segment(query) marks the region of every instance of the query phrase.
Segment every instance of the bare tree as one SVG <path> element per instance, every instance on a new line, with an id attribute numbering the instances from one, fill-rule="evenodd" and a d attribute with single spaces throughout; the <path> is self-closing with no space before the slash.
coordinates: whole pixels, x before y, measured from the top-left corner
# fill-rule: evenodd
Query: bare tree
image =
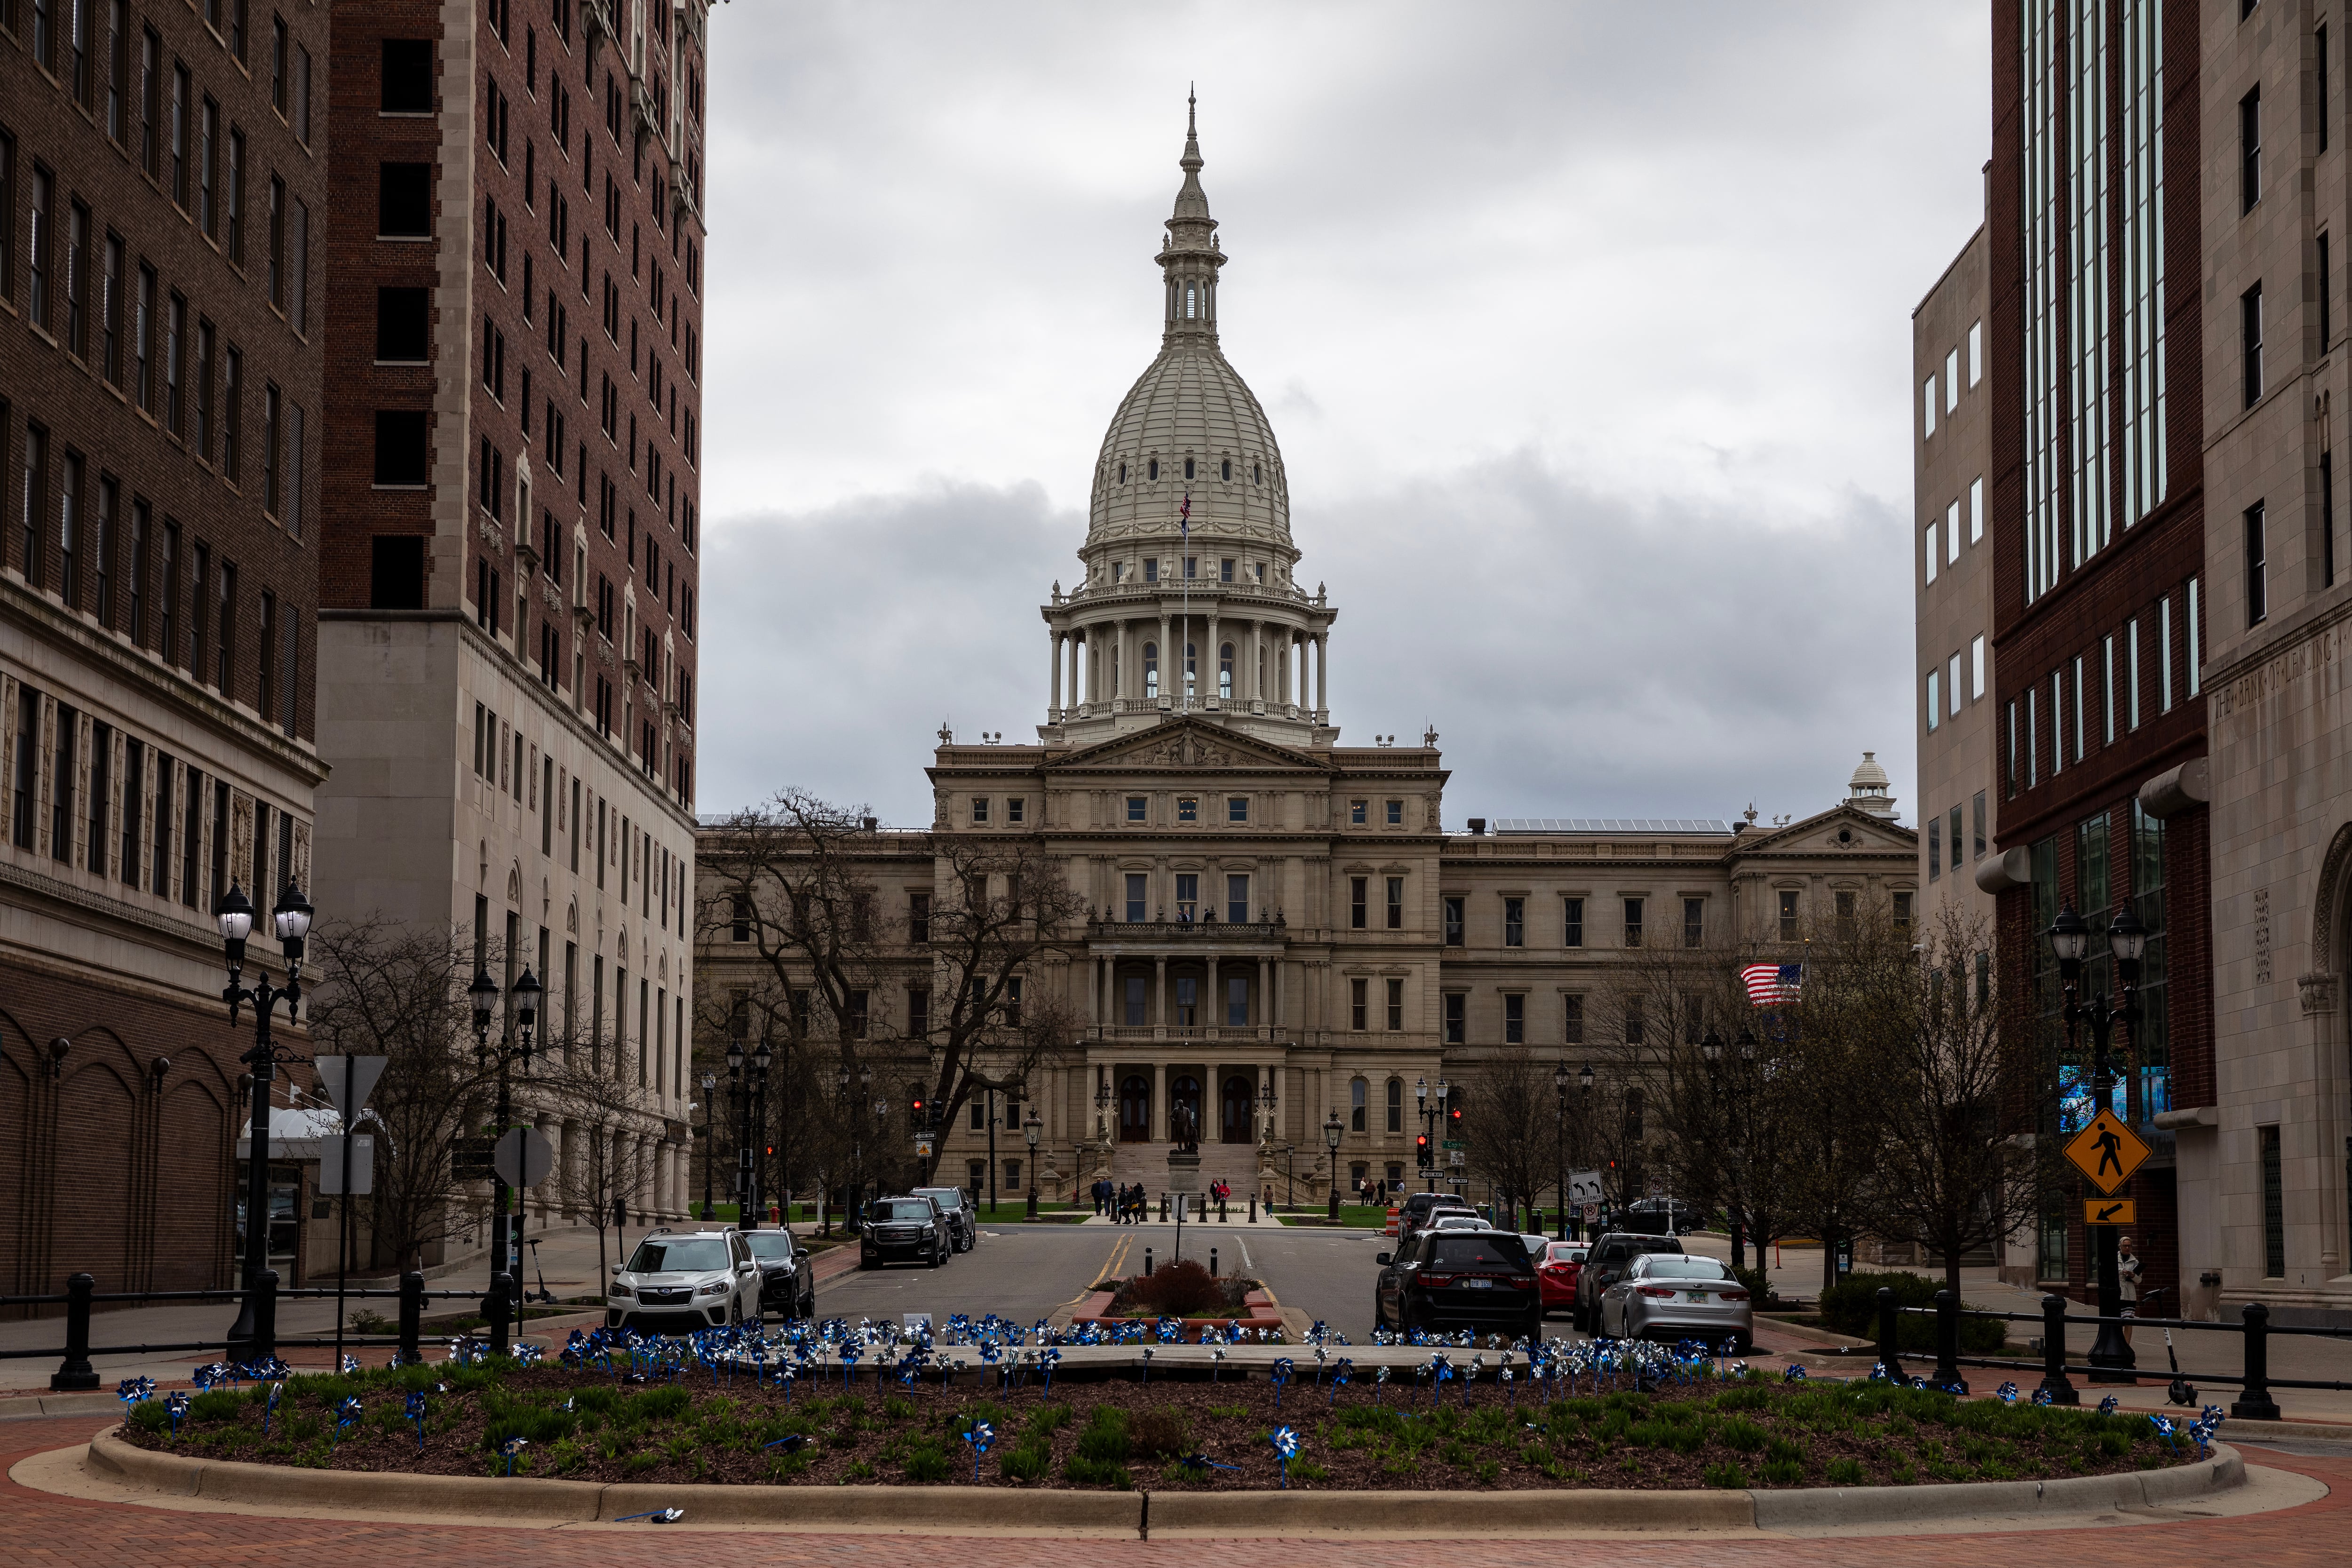
<path id="1" fill-rule="evenodd" d="M 771 1107 L 791 1146 L 788 1165 L 814 1167 L 830 1184 L 890 1166 L 884 1143 L 892 1108 L 910 1084 L 946 1127 L 977 1090 L 1023 1090 L 1043 1065 L 1066 1047 L 1077 1025 L 1058 972 L 1080 942 L 1087 908 L 1034 838 L 880 833 L 871 815 L 793 789 L 725 820 L 709 839 L 697 921 L 706 943 L 739 959 L 744 984 L 710 986 L 699 1009 L 706 1037 L 766 1039 L 792 1090 L 779 1098 L 772 1077 Z M 877 879 L 896 866 L 929 883 L 900 914 Z M 889 993 L 898 985 L 910 994 L 902 1011 Z"/>
<path id="2" fill-rule="evenodd" d="M 1943 1259 L 1947 1288 L 1958 1294 L 1962 1255 L 1978 1247 L 1990 1247 L 2037 1216 L 2040 1190 L 2033 1142 L 2011 1140 L 2005 1118 L 2016 1107 L 2035 1103 L 2036 1062 L 2029 1030 L 2004 1028 L 2001 1001 L 1994 993 L 1990 928 L 1947 907 L 1920 946 L 1902 1022 L 1884 1037 L 1869 1117 L 1879 1134 L 1866 1203 L 1874 1228 L 1885 1237 L 1917 1241 Z"/>
<path id="3" fill-rule="evenodd" d="M 604 1071 L 604 1041 L 562 1035 L 540 1051 L 528 1080 L 517 1086 L 517 1098 L 562 1125 L 564 1133 L 555 1165 L 543 1184 L 543 1198 L 552 1206 L 586 1210 L 599 1236 L 599 1289 L 606 1276 L 605 1231 L 614 1225 L 614 1202 L 641 1201 L 659 1173 L 659 1145 L 645 1134 L 659 1124 L 646 1115 L 643 1091 L 624 1083 L 617 1071 Z M 616 1068 L 621 1058 L 616 1048 L 612 1058 Z"/>
<path id="4" fill-rule="evenodd" d="M 1551 1180 L 1556 1160 L 1556 1098 L 1551 1082 L 1552 1064 L 1535 1058 L 1524 1045 L 1506 1045 L 1478 1062 L 1467 1075 L 1467 1112 L 1465 1130 L 1471 1164 L 1487 1176 L 1506 1200 L 1524 1206 Z"/>
<path id="5" fill-rule="evenodd" d="M 373 1175 L 373 1225 L 377 1248 L 395 1266 L 420 1267 L 424 1247 L 477 1225 L 478 1196 L 467 1192 L 453 1156 L 461 1139 L 479 1130 L 489 1110 L 491 1081 L 476 1058 L 467 988 L 475 961 L 453 930 L 419 931 L 380 921 L 322 923 L 311 934 L 310 950 L 318 973 L 309 1008 L 312 1038 L 320 1054 L 382 1055 L 387 1062 L 369 1105 L 380 1132 Z"/>

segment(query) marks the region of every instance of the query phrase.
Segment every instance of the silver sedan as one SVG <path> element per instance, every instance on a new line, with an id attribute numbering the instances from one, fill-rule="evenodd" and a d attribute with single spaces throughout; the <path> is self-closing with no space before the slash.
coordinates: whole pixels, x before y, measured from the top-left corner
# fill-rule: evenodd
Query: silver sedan
<path id="1" fill-rule="evenodd" d="M 1601 1337 L 1692 1339 L 1719 1349 L 1729 1341 L 1735 1353 L 1745 1353 L 1752 1344 L 1753 1315 L 1749 1292 L 1719 1260 L 1701 1256 L 1654 1253 L 1633 1257 L 1626 1272 L 1601 1294 L 1599 1313 Z"/>

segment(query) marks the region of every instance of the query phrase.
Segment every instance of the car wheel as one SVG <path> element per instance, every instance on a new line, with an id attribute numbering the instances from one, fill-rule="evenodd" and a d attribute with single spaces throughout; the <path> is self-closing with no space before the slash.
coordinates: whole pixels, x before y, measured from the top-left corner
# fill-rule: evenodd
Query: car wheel
<path id="1" fill-rule="evenodd" d="M 862 1271 L 870 1270 L 877 1266 L 877 1260 L 871 1257 L 861 1255 L 857 1267 Z"/>

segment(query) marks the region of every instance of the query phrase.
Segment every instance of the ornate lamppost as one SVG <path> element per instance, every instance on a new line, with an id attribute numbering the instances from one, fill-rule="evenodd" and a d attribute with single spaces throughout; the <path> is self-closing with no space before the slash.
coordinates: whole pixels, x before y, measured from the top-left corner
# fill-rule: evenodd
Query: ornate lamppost
<path id="1" fill-rule="evenodd" d="M 477 1039 L 478 1068 L 486 1071 L 494 1054 L 498 1070 L 495 1120 L 499 1140 L 509 1131 L 512 1121 L 510 1068 L 518 1061 L 528 1077 L 541 985 L 527 964 L 515 984 L 509 1005 L 513 1033 L 493 1047 L 488 1034 L 499 988 L 485 968 L 480 968 L 468 989 Z M 505 1277 L 509 1294 L 516 1293 L 520 1276 L 519 1265 L 510 1258 L 514 1237 L 520 1233 L 520 1216 L 510 1225 L 509 1213 L 512 1190 L 494 1168 L 491 1244 L 494 1259 L 492 1284 Z M 504 1338 L 494 1319 L 494 1339 Z M 510 1310 L 520 1321 L 519 1299 Z"/>
<path id="2" fill-rule="evenodd" d="M 2090 942 L 2089 927 L 2071 907 L 2063 908 L 2047 934 L 2059 966 L 2064 995 L 2063 1017 L 2070 1057 L 2079 1056 L 2078 1026 L 2088 1024 L 2094 1039 L 2092 1097 L 2095 1111 L 2111 1107 L 2115 1079 L 2109 1058 L 2110 1035 L 2118 1021 L 2136 1030 L 2140 1014 L 2136 984 L 2148 934 L 2127 902 L 2117 911 L 2106 933 L 2116 969 L 2121 1005 L 2111 1006 L 2105 993 L 2096 994 L 2086 1007 L 2078 997 L 2082 966 Z M 2093 1381 L 2128 1381 L 2137 1358 L 2116 1321 L 2122 1309 L 2116 1227 L 2112 1226 L 2091 1226 L 2097 1234 L 2097 1307 L 2102 1321 L 2088 1357 Z"/>
<path id="3" fill-rule="evenodd" d="M 746 1199 L 738 1221 L 743 1230 L 758 1229 L 765 1208 L 764 1161 L 767 1120 L 766 1089 L 772 1056 L 764 1035 L 751 1054 L 749 1137 L 746 1146 L 745 1172 Z"/>
<path id="4" fill-rule="evenodd" d="M 1343 1129 L 1338 1111 L 1335 1107 L 1330 1111 L 1322 1130 L 1328 1154 L 1329 1176 L 1328 1219 L 1335 1224 L 1339 1222 L 1339 1193 L 1337 1155 L 1343 1135 Z"/>
<path id="5" fill-rule="evenodd" d="M 742 1225 L 750 1202 L 751 1159 L 748 1110 L 748 1098 L 744 1076 L 745 1057 L 740 1038 L 730 1037 L 725 1054 L 730 1078 L 730 1098 L 738 1147 L 737 1169 L 734 1182 L 739 1210 L 739 1227 Z"/>
<path id="6" fill-rule="evenodd" d="M 250 1002 L 254 1009 L 255 1044 L 239 1060 L 249 1067 L 252 1089 L 244 1268 L 245 1295 L 225 1347 L 231 1362 L 265 1359 L 276 1354 L 274 1305 L 266 1314 L 257 1309 L 257 1299 L 268 1261 L 268 1123 L 277 1065 L 299 1059 L 276 1047 L 271 1025 L 278 999 L 286 1000 L 289 1024 L 298 1021 L 301 994 L 299 978 L 306 938 L 316 911 L 290 879 L 273 910 L 273 927 L 287 963 L 287 984 L 278 988 L 258 969 L 253 985 L 242 984 L 241 977 L 255 910 L 234 881 L 215 917 L 225 947 L 228 979 L 223 995 L 234 1028 L 241 1005 Z"/>
<path id="7" fill-rule="evenodd" d="M 713 1138 L 714 1098 L 717 1082 L 715 1075 L 706 1072 L 700 1079 L 703 1099 L 704 1122 L 697 1131 L 705 1145 L 705 1179 L 700 1217 L 706 1224 L 715 1220 L 714 1190 L 715 1143 Z"/>
<path id="8" fill-rule="evenodd" d="M 1273 1138 L 1275 1133 L 1277 1105 L 1276 1086 L 1270 1075 L 1261 1088 L 1256 1100 L 1262 1116 L 1262 1148 L 1266 1164 L 1270 1167 Z M 1266 1194 L 1269 1208 L 1271 1195 L 1270 1191 Z"/>
<path id="9" fill-rule="evenodd" d="M 1029 1151 L 1029 1169 L 1026 1174 L 1026 1218 L 1034 1222 L 1038 1216 L 1036 1154 L 1043 1131 L 1043 1123 L 1034 1104 L 1029 1109 L 1023 1126 L 1025 1142 Z"/>

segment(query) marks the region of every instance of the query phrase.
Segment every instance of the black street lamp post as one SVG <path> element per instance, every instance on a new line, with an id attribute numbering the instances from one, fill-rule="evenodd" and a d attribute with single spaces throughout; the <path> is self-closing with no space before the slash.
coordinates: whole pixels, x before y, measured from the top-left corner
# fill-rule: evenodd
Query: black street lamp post
<path id="1" fill-rule="evenodd" d="M 1338 1111 L 1335 1107 L 1329 1113 L 1322 1131 L 1328 1153 L 1329 1177 L 1328 1218 L 1334 1225 L 1339 1220 L 1339 1180 L 1337 1156 L 1343 1136 L 1343 1130 Z"/>
<path id="2" fill-rule="evenodd" d="M 742 1229 L 758 1229 L 765 1209 L 765 1164 L 767 1118 L 767 1080 L 773 1056 L 764 1037 L 751 1054 L 749 1139 L 747 1143 L 746 1197 L 738 1221 Z"/>
<path id="3" fill-rule="evenodd" d="M 2116 914 L 2106 934 L 2115 963 L 2121 1005 L 2111 1006 L 2104 991 L 2084 1006 L 2079 999 L 2080 974 L 2091 935 L 2088 926 L 2071 907 L 2063 909 L 2047 933 L 2058 963 L 2064 995 L 2063 1016 L 2070 1057 L 2078 1057 L 2078 1025 L 2088 1024 L 2095 1042 L 2091 1092 L 2094 1112 L 2111 1106 L 2115 1081 L 2109 1056 L 2110 1037 L 2118 1021 L 2136 1030 L 2140 1015 L 2136 984 L 2148 934 L 2127 903 Z M 2102 1321 L 2088 1356 L 2094 1382 L 2128 1382 L 2137 1358 L 2116 1321 L 2122 1308 L 2116 1226 L 2092 1226 L 2097 1237 L 2097 1310 Z"/>
<path id="4" fill-rule="evenodd" d="M 851 1188 L 846 1195 L 845 1212 L 854 1229 L 862 1225 L 863 1194 L 862 1155 L 863 1122 L 871 1087 L 871 1066 L 862 1066 L 857 1069 L 858 1093 L 851 1097 L 852 1070 L 845 1061 L 837 1073 L 837 1083 L 841 1098 L 850 1113 L 852 1131 Z"/>
<path id="5" fill-rule="evenodd" d="M 1026 1217 L 1033 1222 L 1038 1217 L 1036 1152 L 1043 1131 L 1043 1123 L 1033 1103 L 1022 1126 L 1029 1152 L 1029 1169 L 1026 1173 Z"/>
<path id="6" fill-rule="evenodd" d="M 513 987 L 510 1004 L 511 1036 L 492 1046 L 488 1036 L 499 987 L 484 967 L 479 969 L 468 990 L 477 1040 L 478 1066 L 486 1068 L 494 1052 L 498 1068 L 495 1144 L 512 1129 L 511 1068 L 518 1060 L 526 1078 L 529 1074 L 541 985 L 527 964 Z M 491 1237 L 493 1287 L 504 1277 L 509 1294 L 519 1294 L 520 1268 L 509 1257 L 520 1230 L 520 1213 L 509 1219 L 509 1206 L 516 1206 L 512 1189 L 494 1168 Z M 509 1307 L 514 1321 L 520 1322 L 520 1300 Z M 493 1316 L 494 1338 L 503 1340 L 503 1332 Z M 517 1158 L 519 1171 L 525 1161 Z"/>
<path id="7" fill-rule="evenodd" d="M 751 1175 L 752 1164 L 749 1121 L 749 1100 L 744 1075 L 745 1056 L 740 1039 L 730 1037 L 724 1057 L 729 1068 L 730 1106 L 733 1115 L 738 1149 L 735 1185 L 740 1227 L 750 1205 Z"/>
<path id="8" fill-rule="evenodd" d="M 226 951 L 228 982 L 223 994 L 234 1028 L 242 1003 L 254 1007 L 255 1044 L 240 1059 L 250 1068 L 252 1089 L 244 1268 L 245 1293 L 225 1348 L 231 1362 L 262 1360 L 276 1354 L 274 1307 L 265 1314 L 257 1305 L 263 1275 L 268 1272 L 268 1124 L 277 1065 L 299 1059 L 277 1047 L 271 1029 L 277 1002 L 285 999 L 289 1024 L 298 1021 L 301 996 L 299 977 L 307 936 L 315 912 L 298 887 L 289 880 L 273 910 L 273 927 L 287 962 L 287 984 L 274 987 L 261 970 L 250 987 L 240 983 L 254 916 L 253 907 L 234 881 L 215 915 Z"/>
<path id="9" fill-rule="evenodd" d="M 1701 1046 L 1711 1095 L 1724 1110 L 1726 1151 L 1732 1166 L 1731 1189 L 1725 1201 L 1729 1222 L 1731 1261 L 1734 1269 L 1745 1268 L 1745 1189 L 1738 1164 L 1738 1152 L 1745 1145 L 1738 1124 L 1747 1107 L 1747 1072 L 1753 1063 L 1756 1041 L 1752 1032 L 1743 1027 L 1738 1040 L 1738 1061 L 1730 1066 L 1737 1078 L 1727 1089 L 1726 1045 L 1717 1031 L 1710 1029 Z"/>
<path id="10" fill-rule="evenodd" d="M 1569 1200 L 1564 1135 L 1568 1088 L 1570 1077 L 1564 1058 L 1556 1066 L 1553 1079 L 1556 1093 L 1556 1193 L 1559 1205 L 1558 1240 L 1569 1239 Z"/>
<path id="11" fill-rule="evenodd" d="M 717 1082 L 716 1076 L 707 1072 L 700 1079 L 703 1099 L 704 1122 L 698 1132 L 704 1142 L 705 1152 L 705 1179 L 700 1217 L 706 1224 L 715 1220 L 714 1191 L 715 1142 L 713 1132 L 715 1106 L 714 1098 Z"/>
<path id="12" fill-rule="evenodd" d="M 1591 1119 L 1592 1093 L 1596 1078 L 1592 1066 L 1588 1062 L 1580 1067 L 1578 1075 L 1580 1097 L 1580 1139 L 1586 1159 L 1591 1160 L 1594 1154 Z M 1580 1218 L 1579 1228 L 1582 1228 L 1583 1222 Z M 1584 1239 L 1591 1239 L 1589 1231 Z M 1605 1205 L 1605 1191 L 1601 1199 Z"/>
<path id="13" fill-rule="evenodd" d="M 1276 1118 L 1277 1107 L 1276 1089 L 1270 1076 L 1262 1086 L 1257 1098 L 1257 1103 L 1263 1115 L 1263 1144 L 1269 1160 L 1276 1129 Z M 1271 1208 L 1271 1190 L 1266 1193 L 1267 1207 Z M 1289 1196 L 1295 1199 L 1295 1190 Z M 1286 1205 L 1295 1207 L 1295 1203 Z"/>

